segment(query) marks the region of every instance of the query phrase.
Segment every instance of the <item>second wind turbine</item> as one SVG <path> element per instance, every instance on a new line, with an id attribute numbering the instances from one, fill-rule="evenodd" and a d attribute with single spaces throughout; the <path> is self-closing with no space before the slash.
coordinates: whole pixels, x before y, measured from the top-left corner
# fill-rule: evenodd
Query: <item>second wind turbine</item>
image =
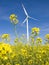
<path id="1" fill-rule="evenodd" d="M 27 27 L 27 43 L 29 43 L 29 32 L 28 21 L 29 18 L 34 20 L 38 20 L 37 19 L 30 17 L 27 12 L 23 4 L 22 5 L 22 6 L 26 16 L 25 20 L 22 22 L 25 23 L 26 21 Z"/>

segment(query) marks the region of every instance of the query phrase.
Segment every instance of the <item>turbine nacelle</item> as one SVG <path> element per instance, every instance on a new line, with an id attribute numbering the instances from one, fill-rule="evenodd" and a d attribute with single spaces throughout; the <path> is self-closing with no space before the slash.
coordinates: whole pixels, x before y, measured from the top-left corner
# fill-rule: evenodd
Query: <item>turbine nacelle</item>
<path id="1" fill-rule="evenodd" d="M 38 20 L 37 21 L 39 20 L 29 16 L 27 16 L 25 20 L 23 22 L 24 24 L 27 20 L 28 19 Z"/>

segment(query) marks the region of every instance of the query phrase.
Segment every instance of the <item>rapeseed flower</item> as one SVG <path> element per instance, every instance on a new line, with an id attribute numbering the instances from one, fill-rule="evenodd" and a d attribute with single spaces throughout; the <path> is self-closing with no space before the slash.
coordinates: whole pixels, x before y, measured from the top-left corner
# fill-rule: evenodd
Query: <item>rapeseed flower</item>
<path id="1" fill-rule="evenodd" d="M 4 34 L 0 37 L 3 39 L 8 39 L 9 38 L 9 34 Z"/>
<path id="2" fill-rule="evenodd" d="M 10 18 L 11 22 L 11 23 L 16 24 L 18 23 L 17 16 L 15 14 L 11 14 L 9 18 Z"/>
<path id="3" fill-rule="evenodd" d="M 10 35 L 8 34 L 2 34 L 1 39 L 2 37 L 2 42 L 6 42 L 4 41 L 9 42 L 10 42 Z"/>
<path id="4" fill-rule="evenodd" d="M 32 46 L 33 45 L 23 44 L 17 43 L 17 45 L 12 45 L 5 43 L 2 42 L 0 45 L 0 65 L 3 65 L 1 64 L 6 65 L 49 65 L 49 44 L 45 45 L 41 45 L 43 44 L 40 45 L 36 45 Z M 40 41 L 39 37 L 38 40 L 39 41 Z M 2 61 L 3 61 L 3 62 L 2 63 Z"/>
<path id="5" fill-rule="evenodd" d="M 12 19 L 18 17 L 14 14 L 11 14 L 10 16 L 10 20 L 14 20 Z"/>
<path id="6" fill-rule="evenodd" d="M 18 64 L 14 64 L 16 65 L 20 65 L 19 62 Z"/>
<path id="7" fill-rule="evenodd" d="M 45 37 L 48 41 L 49 39 L 49 34 L 46 34 Z"/>
<path id="8" fill-rule="evenodd" d="M 27 56 L 27 50 L 25 49 L 21 49 L 21 53 L 23 56 Z"/>
<path id="9" fill-rule="evenodd" d="M 42 38 L 38 37 L 37 39 L 36 37 L 36 43 L 38 44 L 42 43 Z"/>
<path id="10" fill-rule="evenodd" d="M 13 65 L 9 62 L 7 63 L 5 64 L 7 65 Z"/>
<path id="11" fill-rule="evenodd" d="M 29 65 L 33 65 L 33 60 L 32 59 L 28 61 L 28 63 Z"/>
<path id="12" fill-rule="evenodd" d="M 32 28 L 32 33 L 39 33 L 40 29 L 36 27 Z"/>

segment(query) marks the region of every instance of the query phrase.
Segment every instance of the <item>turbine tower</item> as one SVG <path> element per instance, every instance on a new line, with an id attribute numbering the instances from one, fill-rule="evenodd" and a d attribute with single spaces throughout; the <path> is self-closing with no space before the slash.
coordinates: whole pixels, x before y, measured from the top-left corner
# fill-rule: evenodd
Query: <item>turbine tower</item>
<path id="1" fill-rule="evenodd" d="M 26 16 L 25 20 L 22 22 L 25 23 L 26 21 L 27 29 L 27 43 L 29 43 L 29 32 L 28 21 L 29 18 L 34 20 L 38 20 L 37 19 L 30 17 L 27 12 L 23 4 L 22 5 L 23 9 Z"/>

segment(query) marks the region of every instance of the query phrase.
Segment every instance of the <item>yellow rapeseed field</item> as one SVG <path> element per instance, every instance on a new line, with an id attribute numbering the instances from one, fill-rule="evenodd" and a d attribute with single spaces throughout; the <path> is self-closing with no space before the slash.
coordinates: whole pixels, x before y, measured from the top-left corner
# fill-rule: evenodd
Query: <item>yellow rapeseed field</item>
<path id="1" fill-rule="evenodd" d="M 25 45 L 20 43 L 16 45 L 12 45 L 5 43 L 0 43 L 0 65 L 49 65 L 49 44 L 41 45 L 36 45 L 38 46 L 34 45 L 34 46 L 26 44 Z"/>
<path id="2" fill-rule="evenodd" d="M 30 38 L 28 43 L 26 42 L 26 38 L 25 35 L 22 35 L 23 36 L 18 38 L 16 34 L 16 31 L 14 31 L 15 33 L 16 38 L 13 40 L 14 41 L 14 43 L 10 44 L 10 41 L 12 41 L 10 40 L 10 35 L 9 34 L 2 34 L 2 35 L 0 35 L 0 39 L 2 40 L 0 41 L 0 65 L 49 65 L 49 34 L 46 34 L 45 37 L 44 37 L 45 39 L 44 39 L 44 42 L 43 41 L 42 38 L 38 37 L 40 31 L 40 28 L 35 27 L 31 29 L 31 35 L 30 35 Z M 15 14 L 10 15 L 10 19 L 12 24 L 14 24 L 14 30 L 16 30 L 15 25 L 18 23 L 17 16 Z M 28 44 L 29 43 L 29 44 Z"/>

